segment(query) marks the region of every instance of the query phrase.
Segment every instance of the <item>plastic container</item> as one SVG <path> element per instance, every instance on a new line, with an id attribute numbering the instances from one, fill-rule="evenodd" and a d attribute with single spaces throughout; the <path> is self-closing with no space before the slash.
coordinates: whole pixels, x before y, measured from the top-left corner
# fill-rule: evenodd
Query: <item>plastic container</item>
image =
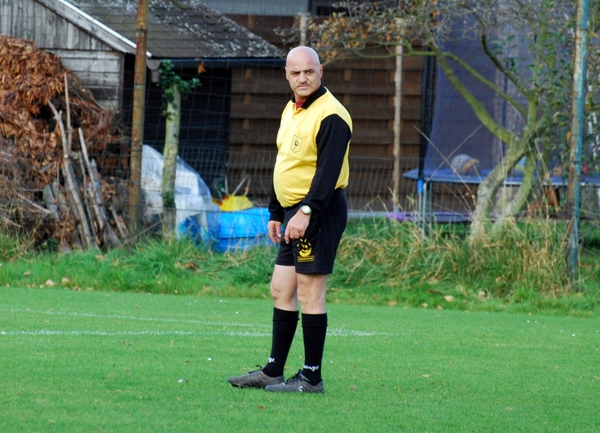
<path id="1" fill-rule="evenodd" d="M 254 207 L 249 209 L 237 211 L 223 212 L 219 213 L 219 220 L 216 246 L 218 250 L 222 251 L 235 250 L 247 250 L 256 246 L 265 245 L 269 242 L 268 237 L 267 225 L 269 220 L 269 213 L 267 208 Z"/>
<path id="2" fill-rule="evenodd" d="M 250 209 L 226 212 L 222 211 L 212 215 L 215 222 L 216 227 L 209 221 L 206 225 L 195 216 L 186 218 L 180 226 L 180 232 L 188 236 L 195 241 L 210 244 L 212 248 L 221 252 L 239 250 L 247 250 L 257 246 L 262 246 L 271 244 L 268 238 L 267 226 L 269 219 L 268 208 L 255 207 Z"/>

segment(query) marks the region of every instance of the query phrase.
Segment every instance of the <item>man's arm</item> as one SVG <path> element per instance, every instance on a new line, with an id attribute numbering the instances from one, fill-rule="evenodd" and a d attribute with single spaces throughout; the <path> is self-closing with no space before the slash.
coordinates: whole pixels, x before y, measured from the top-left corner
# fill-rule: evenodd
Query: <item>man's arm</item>
<path id="1" fill-rule="evenodd" d="M 316 139 L 317 143 L 317 165 L 315 175 L 312 181 L 310 189 L 302 203 L 311 207 L 311 209 L 318 210 L 325 208 L 333 193 L 341 171 L 344 159 L 352 133 L 349 126 L 340 116 L 334 114 L 323 119 Z"/>
<path id="2" fill-rule="evenodd" d="M 268 208 L 270 215 L 270 220 L 277 221 L 282 223 L 284 220 L 284 210 L 282 206 L 278 200 L 275 191 L 274 187 L 272 184 L 270 194 L 270 198 Z"/>
<path id="3" fill-rule="evenodd" d="M 277 199 L 274 188 L 272 185 L 271 189 L 269 205 L 268 207 L 270 215 L 270 219 L 267 227 L 268 231 L 268 235 L 272 242 L 276 244 L 281 241 L 282 223 L 284 219 L 284 210 L 283 208 Z"/>

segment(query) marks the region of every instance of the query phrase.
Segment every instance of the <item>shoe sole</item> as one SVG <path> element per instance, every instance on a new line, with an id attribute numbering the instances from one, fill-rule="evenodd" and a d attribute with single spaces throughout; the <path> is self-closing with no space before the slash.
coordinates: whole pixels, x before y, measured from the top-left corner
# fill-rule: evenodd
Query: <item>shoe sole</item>
<path id="1" fill-rule="evenodd" d="M 239 388 L 246 388 L 263 389 L 267 386 L 272 385 L 277 385 L 285 382 L 283 377 L 279 378 L 270 378 L 278 381 L 276 382 L 266 382 L 264 378 L 269 376 L 264 375 L 264 377 L 260 377 L 255 379 L 251 379 L 245 376 L 237 377 L 232 377 L 228 378 L 228 382 L 234 387 Z M 241 383 L 247 379 L 252 380 L 256 380 L 263 383 Z"/>
<path id="2" fill-rule="evenodd" d="M 295 388 L 281 387 L 277 385 L 266 385 L 265 390 L 269 392 L 290 393 L 302 393 L 309 394 L 307 393 L 318 394 L 324 394 L 324 388 L 317 388 L 312 386 L 308 387 L 305 385 L 300 386 L 299 388 Z"/>

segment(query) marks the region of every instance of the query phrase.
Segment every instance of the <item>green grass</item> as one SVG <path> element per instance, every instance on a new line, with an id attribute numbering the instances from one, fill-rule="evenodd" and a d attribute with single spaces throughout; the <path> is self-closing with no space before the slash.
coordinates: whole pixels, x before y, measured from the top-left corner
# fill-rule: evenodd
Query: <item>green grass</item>
<path id="1" fill-rule="evenodd" d="M 473 312 L 329 303 L 329 330 L 324 361 L 325 395 L 285 395 L 233 388 L 225 382 L 228 375 L 241 374 L 266 360 L 270 339 L 271 302 L 265 300 L 189 295 L 170 295 L 49 289 L 1 288 L 0 293 L 0 384 L 0 432 L 129 432 L 139 431 L 200 432 L 388 432 L 600 432 L 600 420 L 597 411 L 600 400 L 600 319 L 550 315 Z M 298 334 L 288 361 L 287 377 L 303 364 L 301 338 Z"/>
<path id="2" fill-rule="evenodd" d="M 347 304 L 390 305 L 476 311 L 504 311 L 586 316 L 600 313 L 600 252 L 594 239 L 600 239 L 599 230 L 587 232 L 581 254 L 580 276 L 575 283 L 570 279 L 563 225 L 550 221 L 528 221 L 512 226 L 477 245 L 467 245 L 468 226 L 436 226 L 425 239 L 416 225 L 381 219 L 352 219 L 340 245 L 334 272 L 329 281 L 328 301 Z M 0 286 L 30 287 L 34 288 L 59 286 L 76 290 L 103 290 L 255 298 L 268 298 L 268 286 L 276 252 L 275 247 L 259 247 L 247 252 L 219 253 L 185 240 L 167 243 L 146 238 L 131 247 L 101 252 L 91 251 L 62 254 L 54 252 L 35 252 L 15 244 L 0 259 Z"/>

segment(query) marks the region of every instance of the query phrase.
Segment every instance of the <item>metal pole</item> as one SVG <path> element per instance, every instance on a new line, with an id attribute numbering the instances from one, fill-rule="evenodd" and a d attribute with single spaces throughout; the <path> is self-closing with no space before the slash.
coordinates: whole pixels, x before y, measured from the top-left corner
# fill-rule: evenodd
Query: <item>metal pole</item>
<path id="1" fill-rule="evenodd" d="M 146 69 L 146 45 L 148 5 L 148 0 L 138 0 L 137 30 L 136 34 L 137 38 L 134 81 L 133 98 L 132 133 L 132 142 L 130 166 L 129 215 L 130 229 L 135 234 L 139 232 L 141 201 L 141 167 L 144 124 Z"/>
<path id="2" fill-rule="evenodd" d="M 575 38 L 574 72 L 573 79 L 572 112 L 570 151 L 569 184 L 567 208 L 571 213 L 569 228 L 569 258 L 572 280 L 577 281 L 578 271 L 579 228 L 580 200 L 581 193 L 580 187 L 584 114 L 585 96 L 585 82 L 587 67 L 586 63 L 587 51 L 587 43 L 589 24 L 589 0 L 577 0 L 577 22 Z"/>
<path id="3" fill-rule="evenodd" d="M 433 56 L 425 56 L 423 62 L 423 68 L 421 88 L 422 92 L 421 111 L 421 129 L 419 155 L 417 189 L 418 197 L 418 223 L 424 237 L 427 232 L 427 226 L 431 219 L 433 193 L 431 183 L 425 179 L 425 160 L 427 153 L 428 141 L 431 131 L 432 123 L 434 95 L 435 59 Z M 426 52 L 430 48 L 425 47 Z"/>

